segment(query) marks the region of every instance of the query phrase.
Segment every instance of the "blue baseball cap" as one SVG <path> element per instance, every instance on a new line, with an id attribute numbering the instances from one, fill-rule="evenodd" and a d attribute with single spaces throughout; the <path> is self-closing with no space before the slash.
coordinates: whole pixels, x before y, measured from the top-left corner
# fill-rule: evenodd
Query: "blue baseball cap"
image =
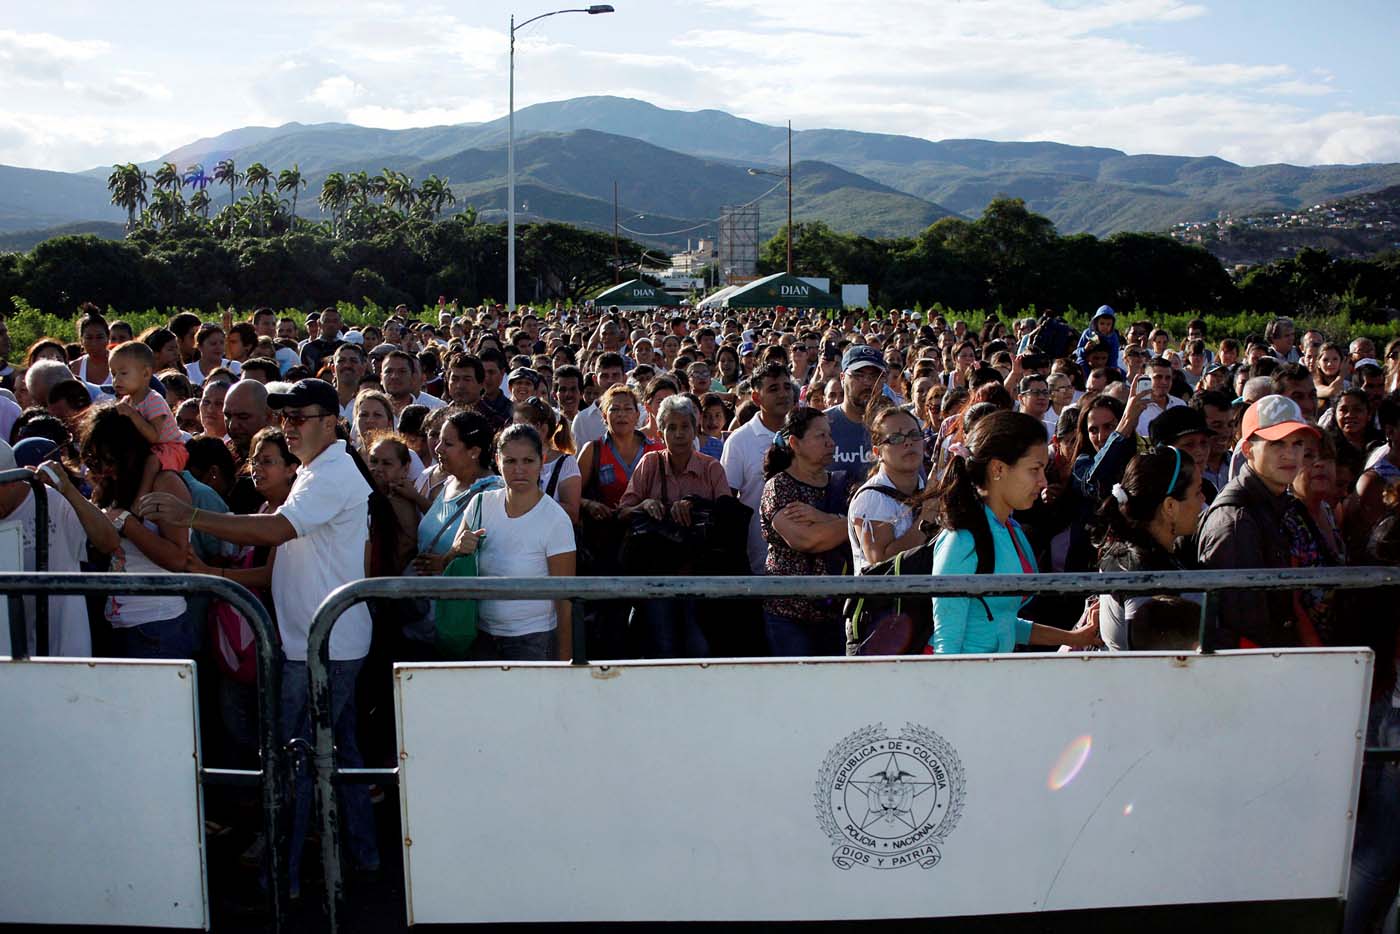
<path id="1" fill-rule="evenodd" d="M 872 366 L 878 369 L 883 373 L 887 368 L 883 355 L 876 349 L 867 345 L 853 345 L 846 350 L 842 360 L 842 373 L 848 373 L 865 367 Z"/>
<path id="2" fill-rule="evenodd" d="M 755 344 L 751 341 L 746 341 L 740 345 L 739 350 L 740 355 L 742 356 L 754 353 L 756 350 Z"/>

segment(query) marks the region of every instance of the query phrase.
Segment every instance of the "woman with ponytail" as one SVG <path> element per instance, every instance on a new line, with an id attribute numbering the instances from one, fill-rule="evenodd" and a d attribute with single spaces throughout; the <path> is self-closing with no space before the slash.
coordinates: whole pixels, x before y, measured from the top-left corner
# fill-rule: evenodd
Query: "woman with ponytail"
<path id="1" fill-rule="evenodd" d="M 843 507 L 846 500 L 845 474 L 828 472 L 836 451 L 829 420 L 821 410 L 800 406 L 789 411 L 764 460 L 765 483 L 759 510 L 761 532 L 768 545 L 765 570 L 768 575 L 809 576 L 843 573 L 847 534 Z M 764 623 L 772 656 L 844 655 L 844 626 L 839 601 L 832 599 L 777 598 L 764 601 Z"/>
<path id="2" fill-rule="evenodd" d="M 932 495 L 939 501 L 939 524 L 943 527 L 935 541 L 932 572 L 934 576 L 975 573 L 1034 574 L 1037 570 L 1029 542 L 1010 514 L 1033 504 L 1046 487 L 1045 470 L 1048 459 L 1047 435 L 1043 421 L 1023 413 L 999 411 L 976 421 L 963 442 L 954 446 L 949 466 Z M 1015 595 L 980 598 L 933 597 L 934 631 L 926 653 L 949 654 L 1012 652 L 1016 644 L 1088 646 L 1097 643 L 1097 624 L 1089 623 L 1070 632 L 1033 623 L 1017 616 L 1026 599 Z"/>
<path id="3" fill-rule="evenodd" d="M 1099 570 L 1103 572 L 1136 571 L 1171 571 L 1187 569 L 1173 551 L 1177 538 L 1193 533 L 1204 504 L 1201 474 L 1193 459 L 1176 447 L 1159 446 L 1130 460 L 1121 481 L 1113 485 L 1098 512 L 1104 534 L 1099 546 Z M 1126 597 L 1104 593 L 1099 600 L 1101 633 L 1104 643 L 1112 650 L 1125 651 L 1133 649 L 1132 630 L 1137 612 L 1152 601 L 1151 595 Z"/>

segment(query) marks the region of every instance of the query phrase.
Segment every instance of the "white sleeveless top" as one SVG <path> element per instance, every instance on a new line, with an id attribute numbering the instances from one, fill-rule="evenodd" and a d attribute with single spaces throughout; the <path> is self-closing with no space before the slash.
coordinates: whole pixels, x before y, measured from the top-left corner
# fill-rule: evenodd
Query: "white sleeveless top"
<path id="1" fill-rule="evenodd" d="M 129 628 L 147 623 L 172 619 L 184 614 L 187 606 L 185 598 L 180 596 L 108 596 L 104 615 L 114 628 Z M 148 557 L 128 538 L 122 538 L 121 545 L 122 560 L 113 562 L 113 570 L 127 573 L 169 575 L 169 571 L 158 565 Z M 149 530 L 158 534 L 157 527 L 152 523 L 147 521 L 142 523 Z M 128 522 L 141 521 L 132 515 Z"/>
<path id="2" fill-rule="evenodd" d="M 78 372 L 78 378 L 85 383 L 91 383 L 87 375 L 89 356 L 83 354 L 77 361 L 79 365 Z M 98 385 L 112 385 L 112 377 L 109 364 L 109 370 L 104 382 Z"/>

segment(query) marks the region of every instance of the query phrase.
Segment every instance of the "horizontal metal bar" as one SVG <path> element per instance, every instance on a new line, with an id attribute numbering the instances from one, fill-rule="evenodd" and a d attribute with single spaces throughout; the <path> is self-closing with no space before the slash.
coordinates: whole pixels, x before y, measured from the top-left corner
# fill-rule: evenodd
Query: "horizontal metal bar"
<path id="1" fill-rule="evenodd" d="M 263 770 L 228 769 L 203 767 L 200 771 L 201 782 L 208 785 L 259 787 L 265 778 Z"/>
<path id="2" fill-rule="evenodd" d="M 658 599 L 662 598 L 739 599 L 787 597 L 918 596 L 981 596 L 1003 594 L 1191 593 L 1226 590 L 1349 589 L 1400 585 L 1400 569 L 1387 567 L 1340 567 L 1302 570 L 1255 569 L 1157 572 L 1067 573 L 1024 575 L 819 576 L 807 577 L 766 576 L 678 578 L 638 577 L 449 578 L 445 577 L 386 577 L 354 581 L 329 594 L 317 616 L 336 605 L 341 609 L 370 598 L 418 597 L 468 599 Z"/>
<path id="3" fill-rule="evenodd" d="M 351 784 L 374 784 L 397 785 L 399 781 L 399 768 L 338 768 L 335 772 L 335 780 L 340 783 Z"/>
<path id="4" fill-rule="evenodd" d="M 1383 762 L 1400 761 L 1400 747 L 1366 747 L 1364 755 L 1365 762 Z"/>

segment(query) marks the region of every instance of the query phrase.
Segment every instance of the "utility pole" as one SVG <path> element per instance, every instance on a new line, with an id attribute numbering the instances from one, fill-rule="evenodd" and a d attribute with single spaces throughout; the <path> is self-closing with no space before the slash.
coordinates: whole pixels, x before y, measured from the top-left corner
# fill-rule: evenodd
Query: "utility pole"
<path id="1" fill-rule="evenodd" d="M 793 194 L 792 157 L 792 132 L 791 119 L 788 123 L 787 154 L 787 273 L 790 277 L 794 273 L 793 256 L 792 198 Z"/>

